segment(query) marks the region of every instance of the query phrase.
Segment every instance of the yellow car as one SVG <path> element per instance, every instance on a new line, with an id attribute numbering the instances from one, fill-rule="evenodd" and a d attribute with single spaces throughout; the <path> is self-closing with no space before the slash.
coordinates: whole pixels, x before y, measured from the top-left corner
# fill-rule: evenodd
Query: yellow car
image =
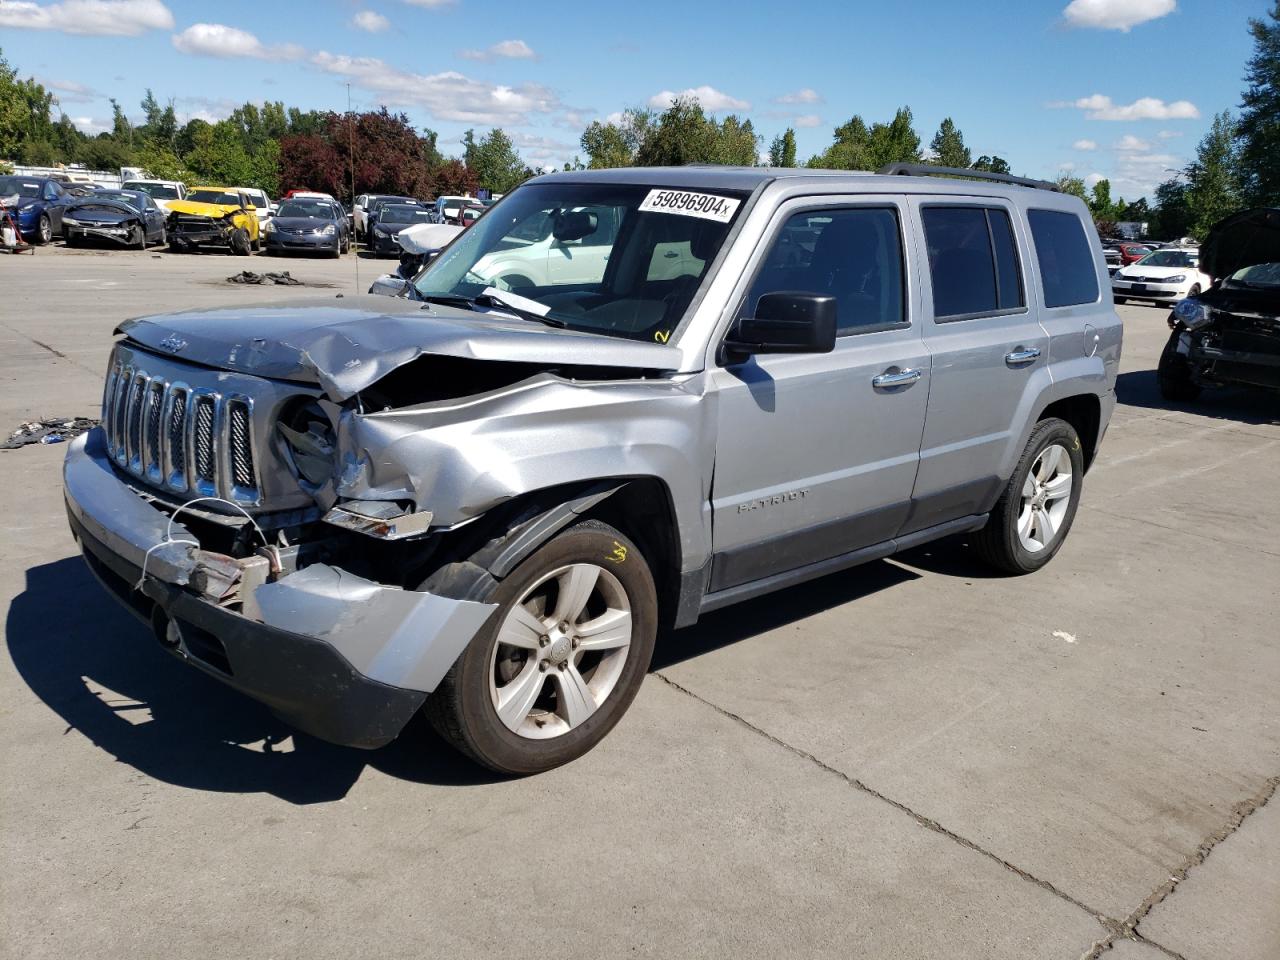
<path id="1" fill-rule="evenodd" d="M 235 188 L 215 187 L 196 187 L 182 200 L 168 200 L 167 234 L 171 252 L 186 252 L 200 246 L 227 246 L 232 254 L 247 255 L 261 247 L 260 229 L 255 206 L 244 192 Z"/>

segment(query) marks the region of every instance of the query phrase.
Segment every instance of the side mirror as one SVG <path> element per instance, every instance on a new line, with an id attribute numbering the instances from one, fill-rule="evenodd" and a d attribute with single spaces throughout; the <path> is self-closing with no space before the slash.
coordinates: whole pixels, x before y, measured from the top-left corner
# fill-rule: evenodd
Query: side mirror
<path id="1" fill-rule="evenodd" d="M 589 211 L 560 211 L 556 215 L 552 232 L 555 240 L 562 243 L 576 241 L 591 235 L 596 231 L 598 224 L 598 218 L 596 213 Z"/>
<path id="2" fill-rule="evenodd" d="M 760 297 L 754 317 L 740 318 L 722 347 L 722 362 L 728 364 L 741 363 L 753 354 L 788 353 L 828 353 L 834 350 L 836 335 L 836 299 L 831 296 L 803 292 L 784 291 L 766 294 Z"/>
<path id="3" fill-rule="evenodd" d="M 392 297 L 399 297 L 407 295 L 410 285 L 409 281 L 397 275 L 388 274 L 379 277 L 374 280 L 368 292 L 374 294 Z"/>

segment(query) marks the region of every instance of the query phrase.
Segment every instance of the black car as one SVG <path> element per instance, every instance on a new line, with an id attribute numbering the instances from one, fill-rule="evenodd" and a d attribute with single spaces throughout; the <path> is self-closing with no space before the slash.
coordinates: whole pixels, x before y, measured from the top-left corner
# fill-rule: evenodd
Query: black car
<path id="1" fill-rule="evenodd" d="M 336 202 L 317 198 L 294 198 L 281 201 L 276 214 L 264 224 L 263 237 L 267 254 L 276 254 L 292 252 L 322 253 L 335 258 L 348 251 L 350 244 L 350 230 L 346 214 Z"/>
<path id="2" fill-rule="evenodd" d="M 76 246 L 90 238 L 106 239 L 124 245 L 145 249 L 148 243 L 164 244 L 166 240 L 165 211 L 161 210 L 150 196 L 139 191 L 113 190 L 100 190 L 85 197 L 76 200 L 65 207 L 62 222 L 64 237 L 68 246 Z"/>
<path id="3" fill-rule="evenodd" d="M 1210 289 L 1179 303 L 1170 316 L 1171 335 L 1160 358 L 1156 379 L 1164 399 L 1180 401 L 1195 399 L 1204 387 L 1239 385 L 1280 390 L 1280 208 L 1258 208 L 1233 215 L 1215 224 L 1200 247 L 1200 269 L 1214 280 Z"/>
<path id="4" fill-rule="evenodd" d="M 434 222 L 434 214 L 431 209 L 420 204 L 398 203 L 384 203 L 377 209 L 376 214 L 371 215 L 370 224 L 369 245 L 376 256 L 399 256 L 401 251 L 397 237 L 401 230 L 414 225 Z"/>

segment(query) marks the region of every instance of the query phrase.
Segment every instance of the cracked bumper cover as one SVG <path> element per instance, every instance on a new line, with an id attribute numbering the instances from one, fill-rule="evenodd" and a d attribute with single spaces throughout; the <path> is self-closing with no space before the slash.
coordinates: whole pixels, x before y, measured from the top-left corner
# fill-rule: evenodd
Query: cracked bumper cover
<path id="1" fill-rule="evenodd" d="M 399 733 L 492 612 L 495 606 L 386 586 L 326 564 L 315 564 L 253 589 L 261 621 L 214 603 L 187 585 L 203 551 L 191 544 L 163 543 L 170 518 L 144 501 L 117 477 L 109 461 L 101 427 L 71 443 L 63 470 L 69 523 L 95 576 L 128 608 L 149 623 L 175 655 L 266 705 L 294 727 L 330 742 L 366 748 L 382 747 Z M 171 524 L 171 540 L 196 539 L 180 522 Z M 147 576 L 141 591 L 134 591 L 145 557 Z"/>

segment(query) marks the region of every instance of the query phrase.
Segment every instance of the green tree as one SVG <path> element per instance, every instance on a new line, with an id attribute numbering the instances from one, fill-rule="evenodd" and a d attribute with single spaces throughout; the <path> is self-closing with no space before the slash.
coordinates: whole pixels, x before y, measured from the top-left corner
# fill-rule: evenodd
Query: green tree
<path id="1" fill-rule="evenodd" d="M 630 166 L 635 162 L 635 153 L 628 144 L 626 135 L 622 127 L 616 124 L 593 121 L 581 135 L 580 144 L 588 159 L 588 168 L 593 169 L 600 169 Z"/>
<path id="2" fill-rule="evenodd" d="M 1254 53 L 1247 65 L 1245 79 L 1249 85 L 1243 94 L 1238 128 L 1241 141 L 1240 162 L 1244 191 L 1251 206 L 1280 206 L 1280 0 L 1277 0 L 1265 18 L 1249 19 L 1249 29 L 1254 41 Z"/>
<path id="3" fill-rule="evenodd" d="M 660 116 L 654 128 L 637 151 L 635 162 L 643 166 L 680 166 L 692 163 L 707 163 L 714 162 L 716 132 L 715 121 L 708 118 L 698 100 L 692 97 L 678 97 Z"/>
<path id="4" fill-rule="evenodd" d="M 1056 182 L 1057 189 L 1062 193 L 1077 197 L 1088 202 L 1089 198 L 1083 179 L 1064 172 L 1057 177 Z"/>
<path id="5" fill-rule="evenodd" d="M 1012 171 L 1007 161 L 998 156 L 993 156 L 983 155 L 973 162 L 972 169 L 981 171 L 1007 175 Z"/>
<path id="6" fill-rule="evenodd" d="M 942 121 L 930 145 L 933 156 L 930 162 L 944 167 L 961 168 L 969 168 L 972 160 L 971 152 L 964 142 L 963 135 L 949 116 Z"/>
<path id="7" fill-rule="evenodd" d="M 775 137 L 771 144 L 769 152 L 769 167 L 795 167 L 797 158 L 796 137 L 794 129 L 789 128 L 783 133 Z"/>
<path id="8" fill-rule="evenodd" d="M 1155 190 L 1155 208 L 1152 214 L 1149 231 L 1150 235 L 1159 239 L 1170 240 L 1179 238 L 1188 234 L 1190 230 L 1192 218 L 1187 202 L 1187 185 L 1180 175 L 1158 185 Z"/>
<path id="9" fill-rule="evenodd" d="M 711 137 L 711 162 L 731 166 L 756 166 L 759 159 L 760 137 L 754 131 L 753 124 L 749 119 L 743 120 L 735 115 L 731 115 L 718 123 L 712 118 L 709 122 Z"/>
<path id="10" fill-rule="evenodd" d="M 420 136 L 422 157 L 428 171 L 434 172 L 444 164 L 445 158 L 438 147 L 438 135 L 436 131 L 424 127 Z"/>
<path id="11" fill-rule="evenodd" d="M 516 151 L 510 137 L 500 128 L 494 128 L 477 141 L 469 129 L 463 137 L 465 152 L 464 163 L 473 172 L 481 187 L 495 193 L 506 193 L 528 178 L 530 172 Z"/>
<path id="12" fill-rule="evenodd" d="M 868 127 L 861 117 L 856 115 L 835 130 L 833 144 L 824 152 L 810 159 L 807 166 L 830 169 L 875 170 L 894 162 L 919 163 L 921 140 L 912 125 L 913 119 L 910 107 L 901 107 L 889 123 L 877 122 Z"/>
<path id="13" fill-rule="evenodd" d="M 1239 209 L 1242 205 L 1236 124 L 1228 111 L 1224 111 L 1214 117 L 1209 131 L 1198 145 L 1196 158 L 1184 169 L 1187 180 L 1186 202 L 1190 216 L 1192 236 L 1202 239 L 1214 223 Z"/>
<path id="14" fill-rule="evenodd" d="M 148 141 L 135 152 L 134 160 L 149 176 L 164 180 L 175 180 L 194 185 L 194 176 L 179 157 L 169 148 L 155 141 Z"/>
<path id="15" fill-rule="evenodd" d="M 155 98 L 151 89 L 147 87 L 145 96 L 141 104 L 146 119 L 140 132 L 143 138 L 169 150 L 174 148 L 177 131 L 177 122 L 172 102 L 162 108 Z"/>
<path id="16" fill-rule="evenodd" d="M 131 148 L 133 144 L 133 127 L 116 99 L 110 98 L 113 116 L 111 136 L 121 144 L 126 144 Z"/>
<path id="17" fill-rule="evenodd" d="M 211 125 L 206 125 L 196 131 L 192 149 L 182 158 L 198 179 L 210 185 L 231 186 L 254 186 L 254 167 L 252 159 L 242 144 L 240 132 L 236 125 L 227 119 Z"/>

